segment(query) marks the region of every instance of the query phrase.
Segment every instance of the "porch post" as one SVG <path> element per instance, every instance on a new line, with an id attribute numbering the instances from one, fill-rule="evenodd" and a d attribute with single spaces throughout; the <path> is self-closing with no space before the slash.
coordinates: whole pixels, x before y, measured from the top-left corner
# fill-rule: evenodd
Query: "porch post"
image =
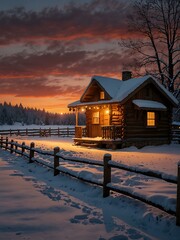
<path id="1" fill-rule="evenodd" d="M 76 126 L 78 126 L 78 108 L 76 108 Z"/>

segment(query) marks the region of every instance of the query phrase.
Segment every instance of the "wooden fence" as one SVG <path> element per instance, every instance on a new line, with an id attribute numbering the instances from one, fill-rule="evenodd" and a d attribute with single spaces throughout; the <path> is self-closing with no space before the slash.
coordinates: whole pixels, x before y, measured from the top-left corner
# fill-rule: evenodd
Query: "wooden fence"
<path id="1" fill-rule="evenodd" d="M 180 128 L 173 128 L 172 131 L 172 138 L 171 136 L 172 141 L 174 141 L 180 144 Z"/>
<path id="2" fill-rule="evenodd" d="M 11 135 L 22 136 L 38 136 L 42 137 L 55 136 L 75 136 L 75 132 L 76 132 L 76 136 L 78 134 L 76 137 L 81 137 L 86 136 L 86 127 L 79 127 L 81 126 L 76 127 L 76 131 L 75 131 L 75 127 L 71 126 L 73 127 L 55 128 L 47 128 L 31 129 L 25 128 L 27 129 L 14 129 L 0 130 L 0 135 L 8 135 L 13 136 Z M 172 125 L 171 137 L 172 141 L 174 141 L 178 143 L 180 143 L 180 130 L 179 126 Z M 104 138 L 107 137 L 107 131 L 103 130 Z M 82 133 L 79 135 L 79 133 L 77 130 L 77 128 L 81 129 Z M 120 129 L 116 128 L 117 132 L 114 134 L 118 135 L 120 130 Z"/>
<path id="3" fill-rule="evenodd" d="M 11 135 L 22 136 L 35 136 L 46 137 L 54 135 L 59 136 L 74 136 L 75 134 L 75 128 L 73 127 L 66 127 L 62 128 L 47 128 L 31 129 L 25 128 L 27 129 L 16 129 L 0 130 L 0 135 L 8 135 L 13 136 Z"/>
<path id="4" fill-rule="evenodd" d="M 60 172 L 64 173 L 81 180 L 93 184 L 98 185 L 103 187 L 103 197 L 107 197 L 110 195 L 110 191 L 114 191 L 146 203 L 162 210 L 168 213 L 176 216 L 176 225 L 180 227 L 180 163 L 178 166 L 178 171 L 177 177 L 171 178 L 163 173 L 159 172 L 154 172 L 150 170 L 140 169 L 133 167 L 128 166 L 115 162 L 111 160 L 111 154 L 104 154 L 103 162 L 95 160 L 87 159 L 83 159 L 75 157 L 70 157 L 62 155 L 58 146 L 54 148 L 53 152 L 47 151 L 37 148 L 35 148 L 35 144 L 32 142 L 28 147 L 24 142 L 21 144 L 8 139 L 8 137 L 4 138 L 1 135 L 0 142 L 0 148 L 7 150 L 9 150 L 11 154 L 16 153 L 28 158 L 29 163 L 36 162 L 52 169 L 54 173 L 54 176 L 58 175 Z M 111 181 L 111 169 L 114 168 L 119 169 L 143 175 L 171 183 L 176 184 L 177 186 L 176 211 L 166 209 L 162 206 L 150 200 L 143 198 L 143 196 L 133 193 L 127 189 L 123 188 L 119 185 L 118 187 L 113 185 Z M 61 167 L 61 161 L 70 161 L 72 162 L 81 163 L 103 167 L 103 182 L 98 182 L 91 179 L 87 179 L 78 175 L 74 174 L 66 168 L 66 169 Z M 35 152 L 41 155 L 45 155 L 53 157 L 53 164 L 49 164 L 39 159 L 35 158 Z"/>

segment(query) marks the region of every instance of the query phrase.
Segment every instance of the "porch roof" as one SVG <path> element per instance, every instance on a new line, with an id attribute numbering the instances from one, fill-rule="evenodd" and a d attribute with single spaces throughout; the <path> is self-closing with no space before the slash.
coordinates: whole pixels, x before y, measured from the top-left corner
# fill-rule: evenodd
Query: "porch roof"
<path id="1" fill-rule="evenodd" d="M 139 109 L 150 110 L 155 110 L 166 111 L 167 109 L 167 107 L 163 104 L 159 102 L 155 101 L 147 100 L 139 99 L 135 99 L 137 100 L 133 100 L 133 102 Z"/>

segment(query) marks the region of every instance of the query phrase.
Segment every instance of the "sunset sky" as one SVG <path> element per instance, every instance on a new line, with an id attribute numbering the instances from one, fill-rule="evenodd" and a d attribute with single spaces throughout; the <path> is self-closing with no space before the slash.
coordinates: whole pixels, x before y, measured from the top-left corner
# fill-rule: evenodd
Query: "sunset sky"
<path id="1" fill-rule="evenodd" d="M 0 0 L 0 27 L 1 31 L 0 40 L 0 102 L 10 102 L 13 104 L 23 104 L 23 106 L 35 107 L 46 110 L 50 112 L 68 112 L 67 104 L 79 99 L 85 88 L 93 75 L 109 76 L 120 79 L 122 70 L 129 70 L 129 64 L 133 63 L 134 59 L 124 50 L 118 44 L 119 38 L 128 38 L 127 23 L 128 15 L 131 11 L 131 3 L 134 1 L 110 0 L 78 0 L 74 1 L 62 0 Z"/>

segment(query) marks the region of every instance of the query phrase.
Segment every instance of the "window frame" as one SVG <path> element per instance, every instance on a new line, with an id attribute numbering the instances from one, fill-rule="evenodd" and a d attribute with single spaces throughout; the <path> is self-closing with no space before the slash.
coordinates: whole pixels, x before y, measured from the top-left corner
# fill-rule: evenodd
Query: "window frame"
<path id="1" fill-rule="evenodd" d="M 147 111 L 146 114 L 146 127 L 151 128 L 155 128 L 156 126 L 156 112 L 154 111 Z"/>
<path id="2" fill-rule="evenodd" d="M 104 91 L 100 91 L 100 100 L 104 100 L 105 98 L 105 92 Z"/>

